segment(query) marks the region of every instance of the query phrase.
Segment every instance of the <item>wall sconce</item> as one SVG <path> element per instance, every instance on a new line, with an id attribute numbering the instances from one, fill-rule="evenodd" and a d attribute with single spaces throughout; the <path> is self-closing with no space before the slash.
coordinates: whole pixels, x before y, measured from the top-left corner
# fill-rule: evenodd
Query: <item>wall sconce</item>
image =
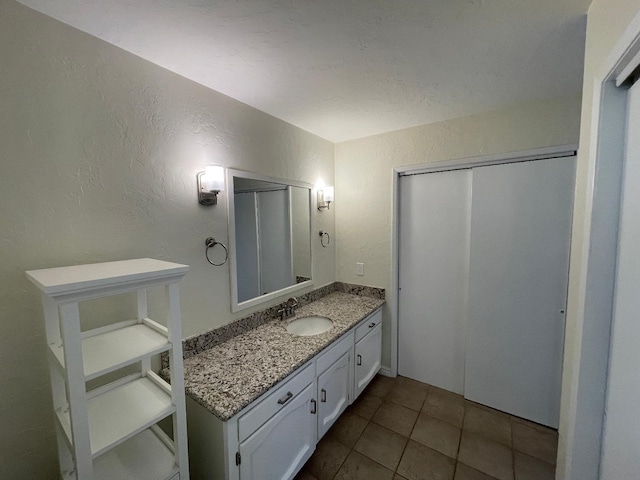
<path id="1" fill-rule="evenodd" d="M 217 205 L 217 194 L 224 189 L 224 168 L 221 166 L 207 165 L 204 172 L 199 172 L 197 175 L 198 201 L 201 205 L 210 206 Z"/>
<path id="2" fill-rule="evenodd" d="M 330 208 L 330 203 L 334 201 L 334 186 L 324 186 L 317 191 L 317 207 L 319 211 Z"/>

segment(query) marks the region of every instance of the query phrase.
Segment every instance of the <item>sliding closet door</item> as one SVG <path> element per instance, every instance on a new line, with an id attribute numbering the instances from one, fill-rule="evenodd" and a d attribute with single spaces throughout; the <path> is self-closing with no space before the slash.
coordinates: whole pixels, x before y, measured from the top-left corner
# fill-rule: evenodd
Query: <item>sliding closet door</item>
<path id="1" fill-rule="evenodd" d="M 399 295 L 398 368 L 399 374 L 458 393 L 462 393 L 464 384 L 464 329 L 467 293 L 469 245 L 469 221 L 471 190 L 471 170 L 459 170 L 454 171 L 405 176 L 400 179 Z"/>
<path id="2" fill-rule="evenodd" d="M 465 397 L 475 401 L 554 428 L 558 427 L 568 269 L 575 168 L 575 157 L 474 168 L 471 223 L 471 246 L 465 382 Z"/>
<path id="3" fill-rule="evenodd" d="M 258 202 L 258 230 L 260 254 L 260 281 L 261 295 L 273 292 L 295 284 L 293 273 L 291 241 L 290 196 L 288 188 L 280 190 L 257 192 Z"/>
<path id="4" fill-rule="evenodd" d="M 238 303 L 260 296 L 260 260 L 258 244 L 257 209 L 256 204 L 257 198 L 255 192 L 234 193 L 235 211 L 235 227 L 237 250 L 244 253 L 236 256 L 237 266 L 237 287 Z"/>

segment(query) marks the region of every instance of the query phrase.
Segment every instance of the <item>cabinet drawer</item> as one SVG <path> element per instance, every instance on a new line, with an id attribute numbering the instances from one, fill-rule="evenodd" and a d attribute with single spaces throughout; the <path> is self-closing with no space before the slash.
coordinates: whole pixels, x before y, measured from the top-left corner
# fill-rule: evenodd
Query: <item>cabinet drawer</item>
<path id="1" fill-rule="evenodd" d="M 354 344 L 353 330 L 351 330 L 339 340 L 319 354 L 316 361 L 316 371 L 318 376 L 321 374 L 337 361 L 342 355 L 350 350 Z"/>
<path id="2" fill-rule="evenodd" d="M 376 327 L 376 325 L 380 324 L 382 319 L 382 312 L 383 311 L 379 310 L 374 313 L 368 317 L 364 319 L 358 327 L 356 327 L 355 334 L 355 342 L 358 342 L 360 340 L 368 333 Z"/>
<path id="3" fill-rule="evenodd" d="M 259 399 L 257 404 L 249 411 L 238 419 L 239 438 L 240 443 L 255 431 L 275 414 L 288 405 L 290 401 L 314 381 L 315 375 L 315 371 L 312 361 L 290 378 L 284 381 L 282 385 L 274 387 L 273 391 L 263 398 Z"/>

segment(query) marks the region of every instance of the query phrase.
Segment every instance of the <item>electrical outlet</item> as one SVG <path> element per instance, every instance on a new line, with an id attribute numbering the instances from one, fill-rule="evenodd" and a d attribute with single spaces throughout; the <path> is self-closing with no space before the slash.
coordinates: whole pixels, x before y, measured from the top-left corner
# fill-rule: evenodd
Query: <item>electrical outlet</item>
<path id="1" fill-rule="evenodd" d="M 364 276 L 364 263 L 356 263 L 356 274 L 359 276 Z"/>

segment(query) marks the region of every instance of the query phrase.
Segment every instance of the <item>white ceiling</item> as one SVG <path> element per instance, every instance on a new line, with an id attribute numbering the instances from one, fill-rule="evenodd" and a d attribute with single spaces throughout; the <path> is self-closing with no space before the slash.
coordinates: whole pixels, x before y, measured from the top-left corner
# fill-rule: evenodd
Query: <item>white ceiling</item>
<path id="1" fill-rule="evenodd" d="M 155 0 L 20 0 L 20 2 L 168 69 L 329 140 L 337 142 L 383 132 L 479 113 L 520 101 L 547 99 L 576 94 L 581 91 L 586 15 L 590 0 Z"/>

